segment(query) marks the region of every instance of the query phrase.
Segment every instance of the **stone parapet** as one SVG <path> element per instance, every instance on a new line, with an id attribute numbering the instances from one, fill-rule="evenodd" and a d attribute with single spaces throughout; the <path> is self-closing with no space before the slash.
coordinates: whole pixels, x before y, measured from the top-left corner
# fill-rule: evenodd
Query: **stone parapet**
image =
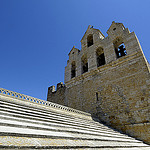
<path id="1" fill-rule="evenodd" d="M 36 98 L 29 96 L 19 93 L 8 90 L 1 88 L 0 89 L 0 95 L 1 99 L 3 97 L 7 98 L 8 96 L 9 100 L 13 99 L 11 100 L 15 99 L 20 101 L 17 102 L 29 102 L 36 105 L 47 106 L 45 107 L 54 108 L 55 110 L 59 109 L 57 110 L 61 110 L 73 113 L 81 114 L 89 116 L 91 116 L 91 115 L 85 112 L 79 111 L 80 110 L 76 110 L 72 108 L 70 108 L 65 106 L 50 102 Z"/>

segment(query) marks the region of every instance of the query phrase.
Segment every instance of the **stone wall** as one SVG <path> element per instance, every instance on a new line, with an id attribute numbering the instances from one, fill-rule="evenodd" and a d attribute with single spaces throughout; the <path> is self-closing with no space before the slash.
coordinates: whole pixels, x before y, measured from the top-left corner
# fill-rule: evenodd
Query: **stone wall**
<path id="1" fill-rule="evenodd" d="M 65 81 L 64 102 L 67 106 L 84 111 L 90 113 L 94 116 L 96 116 L 103 122 L 115 128 L 142 140 L 150 144 L 150 131 L 148 130 L 149 126 L 150 116 L 150 105 L 149 107 L 150 99 L 150 70 L 149 65 L 142 51 L 141 47 L 137 38 L 134 32 L 130 32 L 123 24 L 113 22 L 107 32 L 109 36 L 105 37 L 98 29 L 95 29 L 89 26 L 83 37 L 81 41 L 82 48 L 80 52 L 76 47 L 73 47 L 69 54 L 69 59 L 66 66 L 65 71 Z M 105 64 L 98 67 L 97 64 L 97 58 L 96 54 L 98 49 L 101 49 L 101 53 L 105 55 Z M 83 73 L 83 65 L 82 61 L 83 57 L 86 58 L 88 65 L 88 71 Z M 124 44 L 126 51 L 123 55 L 119 53 L 118 47 L 120 44 Z M 92 34 L 93 36 L 93 44 L 90 46 L 87 45 L 88 41 L 88 36 Z M 74 78 L 71 74 L 72 62 L 76 65 L 75 69 L 76 73 Z M 58 103 L 57 102 L 60 96 L 59 94 L 55 94 L 54 102 Z"/>
<path id="2" fill-rule="evenodd" d="M 113 127 L 123 132 L 124 133 L 125 133 L 133 137 L 137 137 L 136 138 L 146 142 L 147 143 L 149 143 L 150 145 L 150 135 L 149 137 L 150 133 L 150 123 L 139 123 L 135 124 L 129 124 L 118 126 Z"/>
<path id="3" fill-rule="evenodd" d="M 66 89 L 65 85 L 61 82 L 57 84 L 57 88 L 55 91 L 55 86 L 52 86 L 48 88 L 47 101 L 53 102 L 58 104 L 65 105 L 65 89 Z"/>

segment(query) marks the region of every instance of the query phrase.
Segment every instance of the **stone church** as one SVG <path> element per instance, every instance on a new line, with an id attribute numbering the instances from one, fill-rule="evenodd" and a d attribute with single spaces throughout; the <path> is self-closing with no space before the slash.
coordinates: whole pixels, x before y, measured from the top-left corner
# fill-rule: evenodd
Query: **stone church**
<path id="1" fill-rule="evenodd" d="M 150 67 L 144 55 L 138 40 L 134 32 L 130 32 L 122 23 L 117 23 L 113 22 L 107 32 L 108 36 L 104 36 L 101 31 L 90 26 L 88 28 L 81 40 L 82 49 L 80 50 L 74 47 L 71 50 L 69 54 L 69 59 L 65 68 L 65 84 L 61 83 L 57 83 L 57 89 L 53 86 L 49 87 L 48 90 L 47 101 L 5 89 L 0 88 L 0 149 L 10 150 L 11 149 L 58 149 L 62 150 L 66 149 L 103 150 L 150 150 L 150 136 Z"/>
<path id="2" fill-rule="evenodd" d="M 73 47 L 69 53 L 69 59 L 65 68 L 65 84 L 61 83 L 57 84 L 57 91 L 53 85 L 48 88 L 48 95 L 47 100 L 53 102 L 73 108 L 92 114 L 93 117 L 97 117 L 104 123 L 133 136 L 141 139 L 150 142 L 150 81 L 150 67 L 144 55 L 137 37 L 134 32 L 130 32 L 122 23 L 118 23 L 112 22 L 111 26 L 107 31 L 108 36 L 106 38 L 103 34 L 99 29 L 95 29 L 91 26 L 88 26 L 88 28 L 81 40 L 81 50 Z"/>

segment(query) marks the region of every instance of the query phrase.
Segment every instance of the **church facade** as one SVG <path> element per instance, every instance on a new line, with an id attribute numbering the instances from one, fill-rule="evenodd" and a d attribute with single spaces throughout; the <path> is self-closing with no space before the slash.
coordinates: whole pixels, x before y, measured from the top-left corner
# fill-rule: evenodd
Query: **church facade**
<path id="1" fill-rule="evenodd" d="M 150 143 L 150 121 L 150 67 L 144 55 L 137 37 L 134 32 L 130 32 L 128 28 L 127 28 L 121 23 L 112 22 L 111 26 L 107 31 L 108 36 L 106 38 L 101 31 L 90 26 L 88 28 L 81 40 L 81 50 L 74 47 L 71 50 L 69 54 L 69 59 L 65 68 L 65 84 L 61 83 L 57 84 L 57 91 L 54 86 L 48 87 L 48 93 L 47 100 L 56 103 L 77 109 L 86 112 L 90 113 L 94 117 L 98 117 L 100 121 L 101 121 L 121 131 L 137 138 L 146 142 Z"/>

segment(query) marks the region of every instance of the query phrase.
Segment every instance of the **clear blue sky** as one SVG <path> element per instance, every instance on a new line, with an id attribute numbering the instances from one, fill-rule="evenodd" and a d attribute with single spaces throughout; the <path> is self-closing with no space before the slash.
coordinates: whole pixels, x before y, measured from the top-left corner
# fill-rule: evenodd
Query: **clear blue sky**
<path id="1" fill-rule="evenodd" d="M 47 93 L 47 88 L 52 85 L 55 85 L 59 82 L 64 81 L 64 70 L 67 63 L 68 54 L 74 44 L 77 48 L 81 49 L 80 41 L 86 30 L 88 25 L 92 25 L 96 28 L 100 29 L 103 34 L 107 36 L 106 32 L 113 21 L 122 22 L 132 32 L 134 30 L 140 42 L 147 59 L 150 63 L 150 52 L 149 54 L 150 46 L 150 0 L 78 0 L 0 0 L 0 73 L 0 87 L 18 92 L 42 99 L 46 99 Z"/>

